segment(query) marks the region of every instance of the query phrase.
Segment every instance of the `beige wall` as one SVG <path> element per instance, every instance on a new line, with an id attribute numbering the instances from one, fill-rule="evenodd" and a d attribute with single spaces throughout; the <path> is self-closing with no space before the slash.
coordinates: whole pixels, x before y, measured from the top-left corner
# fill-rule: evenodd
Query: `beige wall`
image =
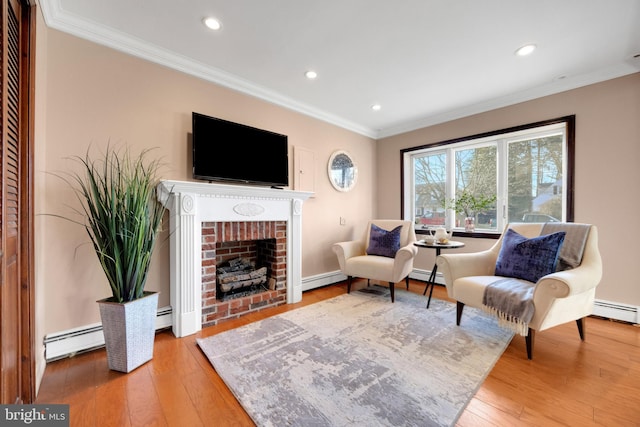
<path id="1" fill-rule="evenodd" d="M 129 145 L 135 150 L 154 147 L 167 164 L 163 177 L 167 179 L 190 180 L 190 167 L 187 145 L 191 126 L 191 113 L 194 111 L 289 135 L 291 164 L 293 160 L 293 147 L 303 147 L 315 153 L 315 197 L 305 202 L 303 214 L 303 278 L 337 270 L 339 265 L 330 249 L 331 243 L 352 238 L 355 224 L 361 224 L 373 216 L 375 201 L 375 141 L 355 133 L 155 64 L 46 28 L 41 21 L 38 30 L 41 42 L 38 47 L 39 81 L 43 90 L 38 92 L 37 143 L 38 166 L 36 192 L 38 213 L 70 215 L 75 201 L 73 195 L 61 181 L 50 174 L 72 169 L 76 166 L 66 157 L 84 154 L 89 146 L 97 152 L 108 144 Z M 37 315 L 38 341 L 44 335 L 100 322 L 96 300 L 109 296 L 109 288 L 82 227 L 49 215 L 40 215 L 36 226 L 38 252 L 37 300 L 41 302 Z M 361 167 L 357 185 L 351 193 L 341 193 L 332 188 L 327 178 L 327 164 L 330 154 L 337 149 L 348 150 Z M 155 253 L 147 289 L 161 291 L 160 306 L 169 305 L 169 251 L 167 243 Z M 340 216 L 347 218 L 346 226 L 339 226 Z"/>
<path id="2" fill-rule="evenodd" d="M 82 228 L 46 214 L 69 214 L 75 199 L 68 189 L 49 173 L 69 170 L 73 165 L 66 157 L 84 154 L 89 146 L 99 151 L 109 143 L 132 146 L 136 150 L 158 146 L 157 153 L 167 161 L 166 179 L 188 180 L 190 175 L 187 145 L 192 110 L 289 135 L 290 147 L 303 147 L 315 152 L 315 197 L 305 203 L 303 215 L 303 278 L 335 271 L 339 268 L 329 245 L 363 233 L 363 224 L 372 217 L 400 217 L 400 149 L 570 114 L 577 115 L 576 221 L 592 222 L 600 226 L 605 273 L 598 298 L 640 306 L 640 285 L 631 270 L 639 255 L 635 242 L 640 241 L 640 229 L 631 224 L 640 207 L 635 188 L 640 181 L 640 124 L 640 78 L 638 74 L 431 127 L 376 142 L 362 136 L 260 100 L 47 28 L 41 18 L 38 23 L 36 121 L 36 252 L 36 341 L 40 347 L 44 335 L 100 322 L 96 300 L 108 296 L 108 287 Z M 335 192 L 325 175 L 329 154 L 338 149 L 349 150 L 359 165 L 359 181 L 352 193 Z M 168 248 L 165 244 L 154 256 L 148 289 L 162 291 L 160 305 L 169 305 Z M 480 250 L 494 242 L 468 238 L 466 250 Z M 432 253 L 420 253 L 416 267 L 430 269 L 433 262 Z M 339 226 L 339 217 L 346 217 L 347 226 Z"/>
<path id="3" fill-rule="evenodd" d="M 377 168 L 378 216 L 383 217 L 400 217 L 400 149 L 451 139 L 574 114 L 576 119 L 575 221 L 595 224 L 599 227 L 600 246 L 604 267 L 604 276 L 595 296 L 599 299 L 640 306 L 640 281 L 635 267 L 639 257 L 640 227 L 636 218 L 640 209 L 639 185 L 640 179 L 640 73 L 628 76 L 433 126 L 378 141 Z M 463 251 L 473 251 L 490 246 L 494 241 L 481 239 L 463 239 L 467 245 Z M 421 253 L 416 266 L 429 270 L 433 264 L 433 253 Z"/>

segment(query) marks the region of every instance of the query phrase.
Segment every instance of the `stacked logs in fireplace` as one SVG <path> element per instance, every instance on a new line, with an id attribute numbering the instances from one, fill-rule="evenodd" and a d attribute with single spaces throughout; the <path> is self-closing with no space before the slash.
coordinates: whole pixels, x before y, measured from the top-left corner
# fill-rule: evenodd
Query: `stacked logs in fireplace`
<path id="1" fill-rule="evenodd" d="M 269 289 L 267 275 L 268 271 L 267 267 L 256 268 L 255 264 L 249 260 L 242 258 L 236 258 L 228 261 L 222 265 L 216 267 L 217 299 L 223 299 L 230 297 L 243 296 L 248 294 L 265 291 Z"/>

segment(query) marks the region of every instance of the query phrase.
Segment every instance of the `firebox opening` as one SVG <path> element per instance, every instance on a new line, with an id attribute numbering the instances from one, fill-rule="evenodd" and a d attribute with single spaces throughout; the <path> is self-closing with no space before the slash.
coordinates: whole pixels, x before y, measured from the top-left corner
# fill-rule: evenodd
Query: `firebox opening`
<path id="1" fill-rule="evenodd" d="M 276 239 L 263 239 L 259 240 L 227 242 L 216 244 L 216 300 L 223 301 L 243 297 L 275 289 L 276 282 L 272 275 L 272 265 L 275 260 Z"/>

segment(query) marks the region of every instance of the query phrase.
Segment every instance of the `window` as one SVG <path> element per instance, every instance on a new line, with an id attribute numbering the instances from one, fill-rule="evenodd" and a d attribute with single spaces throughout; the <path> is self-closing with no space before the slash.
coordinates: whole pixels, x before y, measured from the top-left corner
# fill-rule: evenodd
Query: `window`
<path id="1" fill-rule="evenodd" d="M 464 232 L 465 219 L 471 218 L 475 224 L 476 236 L 499 235 L 508 222 L 548 222 L 573 220 L 572 202 L 574 137 L 575 115 L 563 118 L 402 150 L 403 218 L 414 221 L 417 233 L 433 226 L 444 226 L 458 233 Z"/>

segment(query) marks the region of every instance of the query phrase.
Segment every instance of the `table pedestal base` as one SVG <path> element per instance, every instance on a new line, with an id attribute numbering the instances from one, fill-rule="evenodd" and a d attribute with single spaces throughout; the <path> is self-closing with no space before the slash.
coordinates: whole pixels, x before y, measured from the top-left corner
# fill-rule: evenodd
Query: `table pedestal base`
<path id="1" fill-rule="evenodd" d="M 464 243 L 460 242 L 450 241 L 447 243 L 442 244 L 428 243 L 424 241 L 416 242 L 415 241 L 414 245 L 420 248 L 428 248 L 436 250 L 436 260 L 432 269 L 424 291 L 422 295 L 426 295 L 427 291 L 429 290 L 429 294 L 428 300 L 426 308 L 429 308 L 433 292 L 433 289 L 436 283 L 437 271 L 437 257 L 440 256 L 442 249 L 452 249 L 464 247 Z M 428 286 L 432 286 L 431 287 L 430 291 Z"/>

